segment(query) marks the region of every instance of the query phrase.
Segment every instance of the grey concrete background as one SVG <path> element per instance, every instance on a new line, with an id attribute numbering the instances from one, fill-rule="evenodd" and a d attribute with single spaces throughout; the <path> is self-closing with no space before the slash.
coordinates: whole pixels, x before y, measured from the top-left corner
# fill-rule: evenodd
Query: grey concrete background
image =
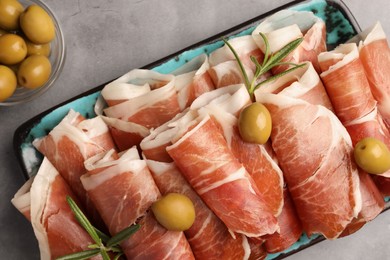
<path id="1" fill-rule="evenodd" d="M 0 107 L 0 259 L 39 259 L 39 250 L 31 226 L 13 207 L 10 203 L 11 198 L 24 181 L 20 169 L 13 152 L 12 137 L 15 129 L 25 121 L 57 104 L 94 87 L 119 76 L 131 69 L 143 66 L 254 17 L 289 1 L 245 0 L 236 1 L 176 0 L 115 0 L 46 0 L 45 2 L 53 9 L 60 20 L 65 36 L 67 51 L 66 63 L 63 72 L 54 87 L 35 101 L 13 107 Z M 380 216 L 357 233 L 349 237 L 333 241 L 322 242 L 289 258 L 292 259 L 390 259 L 390 210 Z M 368 1 L 344 0 L 363 28 L 372 25 L 375 21 L 380 20 L 387 34 L 390 35 L 390 2 L 386 0 L 374 0 Z"/>

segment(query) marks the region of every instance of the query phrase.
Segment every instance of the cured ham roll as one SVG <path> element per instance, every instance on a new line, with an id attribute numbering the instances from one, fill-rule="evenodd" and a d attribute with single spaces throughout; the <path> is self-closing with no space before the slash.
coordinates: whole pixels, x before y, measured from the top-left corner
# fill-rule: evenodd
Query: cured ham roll
<path id="1" fill-rule="evenodd" d="M 230 234 L 227 228 L 219 218 L 206 206 L 202 200 L 196 193 L 185 179 L 177 168 L 174 163 L 167 163 L 147 160 L 147 163 L 157 185 L 162 194 L 165 194 L 173 192 L 183 194 L 189 197 L 194 204 L 196 216 L 194 223 L 189 230 L 184 231 L 196 259 L 248 259 L 250 252 L 249 244 L 245 236 L 239 235 L 234 239 Z"/>
<path id="2" fill-rule="evenodd" d="M 377 102 L 378 109 L 383 118 L 388 129 L 390 129 L 390 76 L 388 72 L 390 71 L 390 50 L 386 36 L 381 25 L 378 21 L 375 25 L 358 35 L 357 39 L 361 40 L 359 47 L 360 56 L 367 78 L 370 85 L 372 94 Z"/>
<path id="3" fill-rule="evenodd" d="M 207 93 L 196 100 L 190 108 L 198 110 L 199 114 L 212 116 L 216 120 L 223 131 L 224 138 L 227 142 L 230 149 L 238 160 L 240 161 L 253 179 L 261 195 L 274 216 L 278 216 L 282 210 L 283 202 L 283 181 L 282 172 L 271 156 L 269 155 L 265 145 L 261 145 L 244 142 L 239 133 L 237 124 L 239 112 L 247 105 L 251 103 L 250 97 L 244 85 L 234 85 Z"/>
<path id="4" fill-rule="evenodd" d="M 319 53 L 326 51 L 326 28 L 325 23 L 311 12 L 287 10 L 282 10 L 269 17 L 259 24 L 252 33 L 253 38 L 261 50 L 265 53 L 265 44 L 259 33 L 261 32 L 265 34 L 269 42 L 271 53 L 276 52 L 292 41 L 302 37 L 304 38 L 303 42 L 291 53 L 283 61 L 287 62 L 300 63 L 304 61 L 308 61 L 312 62 L 314 67 L 317 72 L 320 72 L 320 68 L 318 64 L 317 57 Z M 287 69 L 288 66 L 279 66 L 272 69 L 272 73 L 276 74 Z"/>
<path id="5" fill-rule="evenodd" d="M 69 186 L 50 162 L 47 158 L 44 158 L 37 175 L 24 184 L 11 201 L 16 208 L 30 220 L 36 237 L 38 241 L 40 252 L 40 258 L 44 260 L 54 259 L 61 256 L 82 251 L 87 250 L 89 245 L 94 244 L 94 242 L 87 232 L 81 227 L 75 218 L 66 200 L 66 196 L 72 197 L 76 202 L 78 201 Z M 101 259 L 99 256 L 92 259 Z"/>
<path id="6" fill-rule="evenodd" d="M 179 104 L 181 109 L 182 110 L 190 106 L 193 101 L 202 94 L 210 91 L 215 89 L 214 84 L 210 76 L 208 71 L 210 67 L 207 55 L 203 54 L 193 59 L 178 69 L 171 73 L 176 76 L 176 86 L 178 93 Z"/>
<path id="7" fill-rule="evenodd" d="M 165 75 L 149 70 L 135 69 L 126 74 L 105 86 L 101 94 L 108 104 L 114 104 L 103 110 L 106 116 L 119 119 L 125 121 L 132 122 L 143 126 L 149 129 L 157 127 L 171 119 L 182 110 L 179 105 L 178 97 L 175 85 L 175 75 Z"/>
<path id="8" fill-rule="evenodd" d="M 106 125 L 100 117 L 96 117 L 91 119 L 86 119 L 77 112 L 70 110 L 68 114 L 64 118 L 57 126 L 52 129 L 48 135 L 42 138 L 34 140 L 33 145 L 52 163 L 69 185 L 86 209 L 89 214 L 96 222 L 100 221 L 99 216 L 94 209 L 93 205 L 90 204 L 88 197 L 81 183 L 80 178 L 86 171 L 84 167 L 84 161 L 89 158 L 99 153 L 115 148 L 115 146 Z M 94 223 L 99 226 L 101 223 Z"/>
<path id="9" fill-rule="evenodd" d="M 138 223 L 142 226 L 138 231 L 127 240 L 120 245 L 128 259 L 194 259 L 193 254 L 183 232 L 168 231 L 157 223 L 149 209 L 153 202 L 160 198 L 160 193 L 144 160 L 140 160 L 137 150 L 135 147 L 120 154 L 118 159 L 113 150 L 106 153 L 96 155 L 85 162 L 89 172 L 81 177 L 82 184 L 88 193 L 91 199 L 98 210 L 112 235 L 133 224 Z"/>
<path id="10" fill-rule="evenodd" d="M 284 75 L 277 79 L 263 85 L 255 91 L 255 96 L 259 96 L 262 93 L 271 93 L 275 94 L 280 93 L 280 94 L 301 99 L 306 101 L 312 104 L 318 105 L 322 105 L 329 109 L 329 110 L 333 110 L 331 102 L 329 98 L 322 82 L 318 74 L 314 68 L 311 62 L 306 62 L 307 65 Z"/>
<path id="11" fill-rule="evenodd" d="M 300 220 L 305 231 L 309 236 L 315 233 L 320 233 L 329 239 L 337 238 L 345 228 L 360 211 L 361 207 L 361 194 L 359 188 L 359 178 L 357 170 L 352 161 L 352 142 L 346 130 L 334 114 L 323 106 L 313 105 L 307 102 L 281 95 L 264 93 L 258 97 L 258 101 L 264 104 L 270 111 L 273 121 L 271 137 L 273 147 L 281 167 Z M 318 138 L 317 129 L 321 129 L 321 138 Z"/>
<path id="12" fill-rule="evenodd" d="M 321 76 L 334 108 L 336 114 L 344 125 L 351 137 L 353 145 L 366 137 L 375 137 L 382 141 L 390 148 L 390 134 L 384 125 L 381 117 L 377 112 L 376 102 L 371 93 L 369 84 L 365 74 L 363 65 L 359 57 L 357 46 L 353 43 L 341 45 L 331 52 L 321 53 L 319 57 L 320 66 L 324 71 Z M 358 229 L 357 222 L 361 226 L 366 222 L 372 220 L 382 211 L 384 206 L 383 199 L 379 194 L 377 188 L 373 185 L 369 176 L 363 176 L 367 173 L 360 172 L 360 182 L 363 203 L 362 212 L 349 229 L 348 234 Z M 383 174 L 389 176 L 390 170 Z"/>
<path id="13" fill-rule="evenodd" d="M 186 131 L 180 131 L 180 136 L 176 137 L 172 145 L 167 147 L 167 151 L 190 184 L 203 200 L 224 223 L 233 232 L 243 234 L 249 237 L 258 237 L 267 234 L 271 234 L 278 230 L 278 226 L 274 217 L 263 199 L 260 195 L 254 182 L 243 166 L 235 157 L 230 150 L 221 130 L 217 123 L 209 116 L 205 116 L 197 119 L 185 127 Z"/>

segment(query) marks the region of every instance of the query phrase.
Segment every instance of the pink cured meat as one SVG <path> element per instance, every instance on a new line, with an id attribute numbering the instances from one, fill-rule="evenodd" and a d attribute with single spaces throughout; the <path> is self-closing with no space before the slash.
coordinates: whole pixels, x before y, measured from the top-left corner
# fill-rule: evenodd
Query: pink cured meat
<path id="1" fill-rule="evenodd" d="M 176 76 L 176 88 L 178 92 L 178 96 L 180 107 L 182 110 L 190 106 L 195 99 L 204 93 L 208 92 L 216 88 L 215 87 L 213 82 L 208 71 L 210 67 L 208 57 L 207 55 L 203 54 L 193 59 L 182 66 L 178 69 L 171 73 Z"/>
<path id="2" fill-rule="evenodd" d="M 256 27 L 252 34 L 253 37 L 256 43 L 263 52 L 265 52 L 265 46 L 264 42 L 259 34 L 261 32 L 265 34 L 270 44 L 271 52 L 275 52 L 281 49 L 281 48 L 297 38 L 303 37 L 302 43 L 282 61 L 286 62 L 301 63 L 301 62 L 308 61 L 312 63 L 314 68 L 319 73 L 320 69 L 317 58 L 319 53 L 326 51 L 326 28 L 325 23 L 311 12 L 287 10 L 282 10 L 267 18 Z M 289 66 L 277 66 L 272 69 L 272 73 L 276 74 L 286 70 Z"/>
<path id="3" fill-rule="evenodd" d="M 90 119 L 85 119 L 77 112 L 70 110 L 66 117 L 46 136 L 40 139 L 34 140 L 33 145 L 43 154 L 44 154 L 55 167 L 66 181 L 87 210 L 91 217 L 97 221 L 96 225 L 100 225 L 100 219 L 96 211 L 90 202 L 80 180 L 81 175 L 85 173 L 84 161 L 96 154 L 115 148 L 112 138 L 106 125 L 101 118 L 97 117 Z"/>
<path id="4" fill-rule="evenodd" d="M 360 52 L 360 57 L 368 80 L 370 84 L 372 94 L 378 103 L 378 109 L 383 118 L 388 129 L 390 130 L 390 74 L 387 72 L 390 71 L 390 50 L 386 36 L 379 22 L 362 34 L 365 36 L 359 46 Z"/>
<path id="5" fill-rule="evenodd" d="M 174 117 L 181 110 L 175 85 L 175 77 L 172 75 L 165 75 L 148 70 L 133 70 L 105 86 L 101 92 L 106 102 L 115 98 L 120 99 L 125 96 L 126 100 L 109 107 L 103 110 L 106 116 L 138 124 L 149 129 L 157 127 Z"/>
<path id="6" fill-rule="evenodd" d="M 278 217 L 278 221 L 280 228 L 280 232 L 265 236 L 265 240 L 264 247 L 268 253 L 273 253 L 280 252 L 287 249 L 295 243 L 301 236 L 303 231 L 302 226 L 298 218 L 292 199 L 286 186 L 283 190 L 284 200 L 283 209 L 281 213 Z"/>
<path id="7" fill-rule="evenodd" d="M 352 161 L 352 144 L 348 133 L 333 113 L 321 106 L 310 104 L 306 102 L 285 96 L 265 93 L 258 98 L 270 111 L 273 121 L 273 125 L 271 137 L 274 150 L 277 156 L 299 217 L 302 223 L 303 228 L 309 236 L 314 233 L 320 233 L 330 239 L 337 238 L 351 221 L 360 212 L 361 206 L 358 172 Z M 289 116 L 294 113 L 294 117 Z M 321 132 L 316 131 L 321 128 Z"/>
<path id="8" fill-rule="evenodd" d="M 189 230 L 184 231 L 196 259 L 245 259 L 249 253 L 249 245 L 244 236 L 238 236 L 234 239 L 230 234 L 227 228 L 211 210 L 206 206 L 202 200 L 196 193 L 185 179 L 177 168 L 174 163 L 165 163 L 148 160 L 147 163 L 152 173 L 154 179 L 162 194 L 166 194 L 172 192 L 183 194 L 189 197 L 194 204 L 196 216 L 194 223 Z"/>
<path id="9" fill-rule="evenodd" d="M 136 148 L 133 148 L 120 155 L 119 159 L 115 159 L 113 155 L 114 151 L 104 154 L 99 154 L 85 162 L 88 166 L 89 172 L 81 177 L 82 183 L 94 204 L 98 210 L 112 235 L 133 224 L 138 223 L 142 225 L 141 229 L 122 244 L 122 248 L 126 256 L 130 259 L 193 259 L 193 255 L 189 245 L 182 232 L 177 232 L 169 231 L 159 225 L 148 210 L 152 204 L 161 196 L 159 191 L 144 160 L 140 160 Z"/>
<path id="10" fill-rule="evenodd" d="M 190 129 L 179 139 L 172 145 L 167 147 L 167 151 L 183 174 L 187 180 L 204 201 L 225 224 L 232 232 L 240 233 L 250 237 L 258 237 L 267 234 L 273 234 L 278 228 L 275 218 L 270 211 L 263 199 L 259 196 L 255 183 L 244 168 L 235 157 L 230 150 L 219 128 L 210 117 L 206 116 Z"/>
<path id="11" fill-rule="evenodd" d="M 87 250 L 89 245 L 93 244 L 94 242 L 85 230 L 79 225 L 66 201 L 66 196 L 72 197 L 79 206 L 78 201 L 69 186 L 50 162 L 45 157 L 36 176 L 25 184 L 14 197 L 11 202 L 30 220 L 40 248 L 40 256 L 42 260 L 52 259 L 69 254 Z M 101 257 L 95 257 L 92 259 L 101 259 Z"/>

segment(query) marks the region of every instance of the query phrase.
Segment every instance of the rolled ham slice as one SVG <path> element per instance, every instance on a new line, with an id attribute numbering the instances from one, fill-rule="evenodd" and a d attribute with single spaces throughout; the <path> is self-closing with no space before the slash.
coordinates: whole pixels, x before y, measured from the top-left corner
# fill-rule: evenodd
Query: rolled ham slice
<path id="1" fill-rule="evenodd" d="M 223 62 L 211 67 L 209 71 L 210 76 L 216 88 L 220 88 L 232 85 L 245 83 L 245 80 L 238 64 L 236 60 L 230 60 Z M 249 80 L 253 80 L 253 74 L 252 70 L 248 67 L 244 65 L 244 68 L 248 75 Z"/>
<path id="2" fill-rule="evenodd" d="M 106 116 L 119 119 L 125 121 L 132 122 L 143 126 L 149 129 L 157 127 L 171 119 L 181 111 L 179 104 L 175 82 L 175 76 L 162 74 L 149 70 L 136 69 L 131 71 L 114 81 L 105 86 L 102 91 L 102 95 L 108 104 L 112 103 L 114 98 L 120 99 L 118 102 L 114 102 L 114 105 L 103 110 Z M 121 99 L 122 92 L 128 92 L 132 93 L 133 88 L 137 91 L 130 97 L 125 100 Z M 138 91 L 138 87 L 143 89 L 145 85 L 149 86 L 150 91 Z"/>
<path id="3" fill-rule="evenodd" d="M 357 45 L 352 43 L 341 45 L 331 52 L 326 52 L 319 55 L 320 66 L 324 70 L 321 74 L 324 84 L 334 108 L 336 114 L 344 125 L 351 137 L 353 145 L 366 137 L 375 137 L 382 141 L 390 148 L 390 135 L 382 120 L 381 115 L 377 113 L 377 109 L 376 102 L 371 93 L 369 84 L 365 74 L 364 68 L 359 56 Z M 384 206 L 383 199 L 372 182 L 369 176 L 363 176 L 368 173 L 360 172 L 360 182 L 363 204 L 361 213 L 346 233 L 350 234 L 355 231 L 366 222 L 372 220 L 382 211 Z M 383 176 L 390 176 L 390 171 L 387 171 Z"/>
<path id="4" fill-rule="evenodd" d="M 84 161 L 89 158 L 99 153 L 115 148 L 115 147 L 107 126 L 101 118 L 97 117 L 90 119 L 86 119 L 77 112 L 70 110 L 66 117 L 55 127 L 52 129 L 48 135 L 42 138 L 34 140 L 33 145 L 52 163 L 69 185 L 89 214 L 96 222 L 100 222 L 100 218 L 93 206 L 90 202 L 86 193 L 81 183 L 80 178 L 86 171 L 84 167 Z M 101 223 L 94 223 L 100 227 Z"/>
<path id="5" fill-rule="evenodd" d="M 182 111 L 187 107 L 189 107 L 194 100 L 202 94 L 211 90 L 215 89 L 214 84 L 210 76 L 208 71 L 210 67 L 208 57 L 207 55 L 203 54 L 193 59 L 178 69 L 171 73 L 176 76 L 176 87 L 178 94 L 179 104 Z"/>
<path id="6" fill-rule="evenodd" d="M 271 138 L 273 147 L 277 156 L 299 217 L 305 232 L 309 235 L 316 233 L 322 234 L 329 239 L 337 238 L 345 228 L 360 211 L 361 207 L 361 194 L 359 188 L 359 179 L 357 170 L 352 161 L 352 142 L 346 130 L 334 114 L 322 106 L 314 105 L 301 100 L 281 95 L 264 93 L 258 97 L 258 101 L 264 104 L 270 111 L 273 121 Z M 317 129 L 321 129 L 321 137 L 319 138 Z"/>
<path id="7" fill-rule="evenodd" d="M 227 228 L 221 220 L 213 213 L 196 193 L 182 175 L 174 163 L 167 163 L 148 160 L 146 161 L 152 173 L 154 179 L 158 187 L 162 194 L 166 194 L 172 192 L 183 194 L 189 197 L 194 204 L 196 216 L 194 223 L 189 230 L 184 231 L 187 239 L 190 244 L 196 259 L 248 259 L 250 252 L 249 244 L 245 236 L 241 235 L 237 235 L 235 240 L 230 234 Z"/>
<path id="8" fill-rule="evenodd" d="M 233 232 L 243 234 L 249 237 L 258 237 L 267 234 L 271 234 L 278 230 L 278 226 L 275 218 L 262 198 L 259 193 L 253 180 L 242 165 L 235 157 L 230 150 L 221 130 L 210 116 L 206 116 L 198 119 L 183 131 L 182 135 L 178 136 L 173 143 L 173 145 L 167 147 L 167 151 L 190 184 L 203 200 L 224 223 Z"/>
<path id="9" fill-rule="evenodd" d="M 375 25 L 359 34 L 357 39 L 361 41 L 359 45 L 360 58 L 362 62 L 368 81 L 370 85 L 372 94 L 377 102 L 378 109 L 388 129 L 390 129 L 390 76 L 388 72 L 390 69 L 390 50 L 386 36 L 381 25 L 378 21 Z"/>
<path id="10" fill-rule="evenodd" d="M 325 23 L 311 12 L 304 11 L 282 10 L 267 18 L 256 27 L 252 34 L 254 40 L 261 50 L 265 53 L 265 46 L 264 42 L 259 34 L 261 32 L 265 34 L 269 42 L 271 53 L 276 52 L 292 41 L 301 37 L 304 38 L 303 42 L 287 57 L 283 61 L 287 62 L 300 63 L 304 61 L 308 61 L 312 62 L 314 67 L 317 72 L 320 72 L 320 68 L 318 64 L 317 57 L 319 53 L 326 51 L 326 29 Z M 279 66 L 272 69 L 272 73 L 276 74 L 287 69 L 289 66 Z"/>
<path id="11" fill-rule="evenodd" d="M 87 232 L 81 227 L 75 218 L 66 200 L 66 196 L 71 196 L 80 206 L 76 197 L 69 186 L 50 162 L 47 158 L 44 158 L 37 175 L 24 184 L 11 201 L 18 210 L 30 220 L 36 237 L 38 241 L 40 252 L 40 258 L 44 260 L 54 259 L 61 256 L 82 251 L 87 250 L 89 245 L 94 244 L 94 242 Z M 92 259 L 101 259 L 101 257 L 95 257 Z"/>
<path id="12" fill-rule="evenodd" d="M 119 159 L 113 150 L 107 153 L 99 154 L 91 158 L 85 162 L 88 167 L 89 172 L 81 177 L 82 184 L 88 193 L 91 199 L 98 210 L 112 235 L 133 224 L 138 223 L 142 226 L 135 234 L 121 244 L 121 246 L 127 258 L 132 259 L 194 259 L 193 254 L 183 232 L 176 232 L 167 230 L 157 223 L 149 209 L 153 202 L 155 202 L 161 195 L 144 160 L 140 160 L 136 147 L 119 154 Z"/>

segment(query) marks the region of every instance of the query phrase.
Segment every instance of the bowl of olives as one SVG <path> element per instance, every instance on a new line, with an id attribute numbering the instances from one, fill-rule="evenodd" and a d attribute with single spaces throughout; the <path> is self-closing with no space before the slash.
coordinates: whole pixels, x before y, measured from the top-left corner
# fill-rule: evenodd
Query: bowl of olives
<path id="1" fill-rule="evenodd" d="M 34 99 L 42 94 L 52 86 L 58 77 L 62 69 L 65 58 L 65 46 L 63 34 L 60 26 L 58 20 L 51 9 L 44 2 L 37 0 L 0 0 L 0 106 L 8 106 L 20 104 Z"/>

